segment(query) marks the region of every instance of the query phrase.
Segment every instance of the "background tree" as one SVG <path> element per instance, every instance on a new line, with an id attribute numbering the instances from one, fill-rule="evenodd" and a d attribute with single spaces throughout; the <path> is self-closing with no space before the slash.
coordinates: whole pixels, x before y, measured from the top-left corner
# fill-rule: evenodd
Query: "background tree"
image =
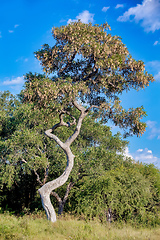
<path id="1" fill-rule="evenodd" d="M 48 218 L 52 221 L 56 221 L 56 217 L 54 209 L 50 201 L 50 193 L 55 189 L 64 184 L 67 180 L 73 166 L 74 156 L 71 150 L 70 146 L 79 135 L 83 120 L 91 110 L 94 118 L 100 119 L 102 123 L 106 123 L 110 118 L 114 124 L 126 130 L 126 134 L 132 134 L 141 135 L 145 130 L 146 124 L 140 121 L 145 114 L 143 107 L 125 110 L 120 104 L 119 95 L 128 90 L 133 89 L 139 90 L 148 86 L 150 81 L 153 81 L 153 77 L 144 71 L 144 65 L 142 61 L 137 61 L 133 59 L 119 37 L 107 34 L 108 24 L 99 25 L 85 24 L 79 21 L 59 28 L 53 28 L 53 36 L 56 42 L 53 48 L 46 44 L 40 50 L 36 52 L 36 56 L 41 62 L 44 71 L 48 74 L 53 74 L 51 78 L 40 75 L 27 74 L 26 79 L 26 88 L 24 92 L 24 102 L 34 102 L 38 108 L 47 108 L 49 114 L 59 114 L 59 122 L 44 132 L 47 136 L 55 140 L 58 145 L 63 149 L 67 159 L 67 166 L 63 174 L 56 179 L 45 184 L 39 191 L 42 200 L 42 204 L 46 212 Z M 77 124 L 74 133 L 63 143 L 53 132 L 58 128 L 63 126 L 68 127 Z M 73 115 L 75 109 L 79 109 L 80 116 L 77 120 Z M 65 115 L 70 119 L 66 122 L 64 118 Z"/>

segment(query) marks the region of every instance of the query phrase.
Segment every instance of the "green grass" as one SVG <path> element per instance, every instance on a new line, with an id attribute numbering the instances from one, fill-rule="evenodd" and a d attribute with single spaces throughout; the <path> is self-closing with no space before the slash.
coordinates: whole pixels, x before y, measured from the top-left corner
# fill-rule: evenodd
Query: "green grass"
<path id="1" fill-rule="evenodd" d="M 100 223 L 96 221 L 88 222 L 67 216 L 60 219 L 55 223 L 48 222 L 44 217 L 38 215 L 34 215 L 19 217 L 11 216 L 8 214 L 0 214 L 0 239 L 25 240 L 71 240 L 108 240 L 133 240 L 131 239 L 140 240 L 160 240 L 160 228 L 151 228 L 153 229 L 145 228 L 134 228 L 128 225 L 119 225 L 113 224 L 109 225 Z"/>

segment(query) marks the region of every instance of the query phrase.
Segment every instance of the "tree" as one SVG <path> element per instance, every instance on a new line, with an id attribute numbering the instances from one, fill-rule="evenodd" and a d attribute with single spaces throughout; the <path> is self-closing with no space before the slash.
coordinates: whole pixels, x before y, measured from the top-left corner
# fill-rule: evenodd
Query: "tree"
<path id="1" fill-rule="evenodd" d="M 26 74 L 26 86 L 23 101 L 26 102 L 34 103 L 38 109 L 46 109 L 51 116 L 59 115 L 59 123 L 57 123 L 51 128 L 45 131 L 45 134 L 56 142 L 63 150 L 67 158 L 67 166 L 63 174 L 55 180 L 48 182 L 39 189 L 39 192 L 42 200 L 42 204 L 47 214 L 47 218 L 53 222 L 56 221 L 56 215 L 50 200 L 50 195 L 52 191 L 65 183 L 69 176 L 73 166 L 75 157 L 70 148 L 71 145 L 79 135 L 83 119 L 91 112 L 93 118 L 101 121 L 101 123 L 106 123 L 109 119 L 116 125 L 125 130 L 126 134 L 134 134 L 138 136 L 144 133 L 146 124 L 140 121 L 146 114 L 143 107 L 133 108 L 126 110 L 121 106 L 119 96 L 125 91 L 132 89 L 144 89 L 154 79 L 151 75 L 144 71 L 144 63 L 133 59 L 119 37 L 106 33 L 109 28 L 108 24 L 99 25 L 85 24 L 79 21 L 57 28 L 53 28 L 53 36 L 56 42 L 53 48 L 46 44 L 40 50 L 35 53 L 38 60 L 40 60 L 44 71 L 48 76 L 42 75 Z M 74 126 L 72 125 L 76 125 L 75 132 L 63 142 L 54 133 L 57 128 Z M 76 108 L 80 113 L 78 120 L 74 116 L 74 112 Z"/>
<path id="2" fill-rule="evenodd" d="M 45 119 L 46 114 L 44 110 L 34 109 L 34 104 L 19 104 L 18 108 L 15 104 L 12 104 L 12 109 L 10 102 L 3 100 L 11 96 L 9 92 L 5 93 L 0 96 L 0 102 L 6 103 L 3 112 L 3 116 L 9 116 L 1 119 L 3 123 L 0 133 L 1 138 L 0 145 L 0 170 L 0 182 L 3 191 L 1 195 L 1 206 L 4 210 L 6 205 L 13 211 L 20 213 L 24 208 L 28 208 L 32 211 L 35 207 L 39 205 L 37 200 L 36 193 L 37 187 L 42 186 L 48 181 L 59 176 L 62 173 L 65 166 L 65 158 L 63 158 L 63 152 L 56 146 L 55 142 L 51 142 L 44 135 L 44 129 L 53 123 L 53 118 L 48 115 L 46 127 Z M 51 192 L 51 195 L 55 197 L 58 202 L 58 213 L 61 214 L 72 188 L 85 176 L 101 174 L 104 173 L 104 169 L 101 165 L 102 161 L 109 160 L 105 165 L 114 165 L 115 160 L 119 164 L 119 158 L 123 158 L 115 151 L 122 152 L 128 142 L 121 139 L 119 134 L 112 136 L 110 128 L 95 121 L 88 115 L 83 123 L 80 135 L 72 145 L 72 151 L 77 152 L 76 157 L 76 164 L 66 185 L 57 192 Z M 57 128 L 57 133 L 62 139 L 69 136 L 73 130 L 71 126 L 68 132 L 67 128 L 60 132 Z M 93 155 L 95 155 L 95 146 L 99 154 L 95 156 L 101 155 L 101 158 L 98 163 L 98 168 L 95 164 L 95 157 L 93 160 Z M 75 111 L 75 116 L 77 119 L 79 113 Z M 54 119 L 55 123 L 58 119 Z"/>

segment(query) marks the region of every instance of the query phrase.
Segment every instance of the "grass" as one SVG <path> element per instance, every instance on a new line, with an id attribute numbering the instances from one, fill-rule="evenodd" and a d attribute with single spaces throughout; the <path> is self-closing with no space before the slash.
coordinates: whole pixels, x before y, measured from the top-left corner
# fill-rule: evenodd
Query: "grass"
<path id="1" fill-rule="evenodd" d="M 133 240 L 131 239 L 140 240 L 160 240 L 160 228 L 134 228 L 129 225 L 119 225 L 113 224 L 109 225 L 100 223 L 96 221 L 88 222 L 74 218 L 70 216 L 59 218 L 56 223 L 52 223 L 48 221 L 42 216 L 37 215 L 33 215 L 20 217 L 11 216 L 8 214 L 0 214 L 0 239 L 25 240 L 99 240 Z"/>

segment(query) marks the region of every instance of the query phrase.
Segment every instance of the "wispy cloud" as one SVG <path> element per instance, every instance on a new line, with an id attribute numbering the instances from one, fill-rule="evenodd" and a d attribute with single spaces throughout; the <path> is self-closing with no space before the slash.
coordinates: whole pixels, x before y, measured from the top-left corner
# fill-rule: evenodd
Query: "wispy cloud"
<path id="1" fill-rule="evenodd" d="M 155 41 L 153 45 L 155 46 L 159 44 L 160 44 L 159 41 Z"/>
<path id="2" fill-rule="evenodd" d="M 115 8 L 116 9 L 125 7 L 124 6 L 124 4 L 117 4 Z"/>
<path id="3" fill-rule="evenodd" d="M 160 82 L 160 72 L 158 72 L 154 77 L 156 81 Z"/>
<path id="4" fill-rule="evenodd" d="M 151 121 L 149 120 L 146 122 L 149 129 L 149 137 L 147 138 L 151 139 L 155 138 L 160 139 L 160 125 L 158 128 L 157 126 L 157 122 L 155 121 Z"/>
<path id="5" fill-rule="evenodd" d="M 137 23 L 141 22 L 141 26 L 143 27 L 146 32 L 155 32 L 155 31 L 160 29 L 160 1 L 158 0 L 143 0 L 142 4 L 138 4 L 136 5 L 138 6 L 129 8 L 125 13 L 116 20 L 123 22 L 130 21 L 134 21 Z"/>
<path id="6" fill-rule="evenodd" d="M 15 24 L 14 27 L 15 30 L 18 26 L 19 28 L 19 24 Z M 15 31 L 13 30 L 8 30 L 9 33 L 13 33 Z"/>
<path id="7" fill-rule="evenodd" d="M 79 20 L 80 18 L 81 22 L 88 24 L 89 22 L 93 23 L 94 19 L 93 20 L 94 14 L 91 13 L 87 10 L 86 10 L 84 11 L 77 16 L 76 15 L 76 19 L 69 19 L 67 23 L 69 24 L 70 22 L 74 22 Z"/>
<path id="8" fill-rule="evenodd" d="M 18 85 L 23 85 L 24 83 L 24 78 L 22 77 L 16 77 L 18 78 L 14 78 L 10 80 L 11 79 L 8 79 L 2 82 L 4 83 L 1 84 L 9 86 Z"/>
<path id="9" fill-rule="evenodd" d="M 15 28 L 19 27 L 19 24 L 15 24 L 14 27 Z"/>
<path id="10" fill-rule="evenodd" d="M 105 12 L 111 7 L 104 7 L 103 6 L 102 11 Z"/>
<path id="11" fill-rule="evenodd" d="M 148 69 L 152 72 L 154 72 L 151 74 L 154 74 L 154 77 L 157 82 L 160 82 L 160 61 L 155 60 L 153 61 L 147 62 L 146 65 L 147 69 Z"/>
<path id="12" fill-rule="evenodd" d="M 16 62 L 28 62 L 28 58 L 21 57 L 17 59 L 16 58 Z"/>

